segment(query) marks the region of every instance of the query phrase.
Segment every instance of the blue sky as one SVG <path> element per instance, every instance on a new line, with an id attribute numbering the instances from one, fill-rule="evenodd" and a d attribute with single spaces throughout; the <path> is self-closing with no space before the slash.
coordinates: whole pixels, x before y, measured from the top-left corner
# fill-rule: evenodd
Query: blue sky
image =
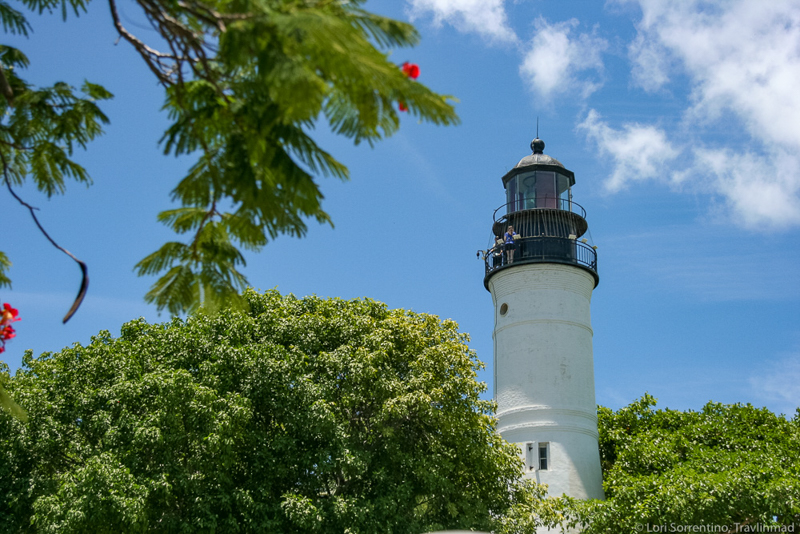
<path id="1" fill-rule="evenodd" d="M 800 237 L 800 1 L 611 0 L 607 2 L 526 0 L 373 0 L 367 8 L 415 23 L 423 38 L 418 48 L 393 51 L 392 60 L 419 63 L 422 83 L 458 98 L 459 127 L 433 127 L 404 115 L 400 133 L 370 149 L 330 135 L 322 124 L 315 133 L 320 143 L 350 168 L 350 182 L 320 179 L 335 228 L 311 224 L 306 239 L 279 238 L 258 254 L 248 254 L 245 273 L 254 288 L 349 298 L 369 297 L 399 307 L 456 319 L 487 368 L 481 376 L 491 387 L 493 310 L 476 251 L 487 246 L 494 209 L 505 202 L 501 177 L 529 152 L 537 120 L 546 151 L 575 173 L 574 199 L 586 208 L 591 234 L 598 248 L 600 280 L 592 301 L 597 402 L 617 409 L 649 391 L 666 407 L 697 410 L 707 401 L 750 403 L 788 414 L 800 403 Z M 60 321 L 78 290 L 79 269 L 40 236 L 23 208 L 0 192 L 0 212 L 5 222 L 0 248 L 12 259 L 13 289 L 0 291 L 0 299 L 19 308 L 22 320 L 3 358 L 15 370 L 26 348 L 38 353 L 88 341 L 101 329 L 117 335 L 123 322 L 142 315 L 152 321 L 168 320 L 142 299 L 153 279 L 135 277 L 132 265 L 174 236 L 155 221 L 158 212 L 171 207 L 169 193 L 191 161 L 164 156 L 157 143 L 168 122 L 160 109 L 164 93 L 130 46 L 118 40 L 105 4 L 94 2 L 86 15 L 63 22 L 58 14 L 30 17 L 35 32 L 28 40 L 5 36 L 32 59 L 27 78 L 42 85 L 62 80 L 77 86 L 85 79 L 106 86 L 116 97 L 102 107 L 111 120 L 105 135 L 76 157 L 95 179 L 92 188 L 71 184 L 66 195 L 47 200 L 28 187 L 20 191 L 58 242 L 89 264 L 91 283 L 84 306 L 66 326 Z M 145 40 L 155 40 L 131 1 L 119 3 L 123 23 Z"/>

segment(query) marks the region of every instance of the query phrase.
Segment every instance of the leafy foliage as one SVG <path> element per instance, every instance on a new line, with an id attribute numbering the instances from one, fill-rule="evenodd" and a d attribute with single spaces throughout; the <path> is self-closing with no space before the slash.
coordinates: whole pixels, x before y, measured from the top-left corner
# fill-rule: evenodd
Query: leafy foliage
<path id="1" fill-rule="evenodd" d="M 282 297 L 274 291 L 263 295 L 247 290 L 248 311 L 199 315 L 154 326 L 139 320 L 125 324 L 119 340 L 102 331 L 86 348 L 79 345 L 35 358 L 27 353 L 22 370 L 6 380 L 9 391 L 29 414 L 27 423 L 0 412 L 0 530 L 4 532 L 148 532 L 423 532 L 446 528 L 473 528 L 503 532 L 532 532 L 537 525 L 558 521 L 558 501 L 541 500 L 543 488 L 519 481 L 522 471 L 517 449 L 497 436 L 492 402 L 479 399 L 486 386 L 474 380 L 479 364 L 453 321 L 389 308 L 375 301 Z"/>
<path id="2" fill-rule="evenodd" d="M 14 197 L 31 210 L 35 220 L 34 208 L 23 201 L 14 193 L 12 186 L 20 185 L 29 177 L 46 196 L 65 193 L 67 178 L 89 185 L 91 181 L 85 169 L 71 159 L 76 148 L 85 148 L 90 141 L 102 133 L 102 126 L 109 121 L 99 108 L 96 102 L 113 97 L 102 86 L 85 81 L 80 91 L 61 81 L 49 87 L 36 87 L 26 82 L 18 73 L 29 65 L 29 60 L 19 49 L 0 44 L 0 119 L 0 164 L 3 170 L 0 178 Z M 0 17 L 5 31 L 27 36 L 30 27 L 23 14 L 4 2 L 0 2 Z M 5 254 L 0 251 L 0 287 L 12 285 L 6 272 L 11 264 Z M 45 3 L 25 2 L 31 7 L 39 6 L 41 11 Z"/>
<path id="3" fill-rule="evenodd" d="M 201 303 L 213 306 L 220 295 L 230 302 L 246 282 L 236 269 L 245 263 L 236 245 L 256 250 L 281 233 L 304 236 L 308 218 L 331 223 L 321 206 L 322 196 L 314 177 L 321 175 L 346 179 L 347 169 L 314 142 L 308 132 L 322 115 L 336 134 L 371 143 L 393 133 L 400 125 L 395 103 L 405 101 L 420 118 L 447 125 L 456 120 L 451 106 L 441 97 L 406 76 L 379 48 L 415 45 L 418 36 L 410 25 L 374 15 L 359 8 L 363 2 L 274 0 L 191 4 L 141 0 L 140 4 L 155 27 L 179 54 L 157 55 L 149 49 L 137 47 L 167 89 L 167 107 L 173 122 L 163 138 L 165 152 L 177 154 L 200 152 L 199 160 L 172 193 L 185 208 L 163 213 L 161 219 L 178 233 L 193 232 L 195 237 L 185 246 L 169 243 L 138 264 L 139 275 L 166 272 L 145 297 L 173 313 L 195 309 Z M 235 208 L 228 212 L 218 211 L 222 200 Z"/>
<path id="4" fill-rule="evenodd" d="M 6 286 L 9 287 L 11 286 L 11 281 L 5 273 L 10 268 L 12 264 L 5 253 L 0 252 L 0 287 Z"/>
<path id="5" fill-rule="evenodd" d="M 4 362 L 0 362 L 0 411 L 4 411 L 12 416 L 24 421 L 27 420 L 27 414 L 9 395 L 5 388 L 8 377 L 8 366 Z"/>
<path id="6" fill-rule="evenodd" d="M 85 149 L 88 143 L 102 133 L 102 125 L 109 122 L 95 102 L 111 98 L 111 94 L 100 85 L 85 82 L 81 88 L 81 94 L 76 94 L 76 89 L 60 81 L 49 87 L 34 87 L 19 76 L 19 71 L 29 67 L 29 60 L 19 49 L 0 44 L 0 90 L 4 97 L 0 102 L 0 154 L 5 180 L 9 186 L 22 184 L 27 177 L 31 178 L 39 190 L 49 196 L 65 192 L 65 177 L 88 184 L 91 180 L 85 170 L 70 159 L 76 147 Z M 27 36 L 30 26 L 23 14 L 2 2 L 0 16 L 5 31 Z M 45 0 L 28 0 L 26 4 L 41 11 L 51 4 Z M 76 14 L 81 3 L 73 3 Z"/>
<path id="7" fill-rule="evenodd" d="M 338 134 L 371 144 L 399 128 L 398 101 L 422 120 L 445 125 L 458 122 L 450 102 L 404 74 L 398 65 L 389 60 L 389 49 L 416 45 L 419 36 L 411 25 L 373 14 L 363 9 L 364 0 L 136 0 L 137 6 L 156 31 L 157 50 L 122 26 L 115 0 L 108 0 L 114 24 L 121 38 L 133 45 L 166 91 L 165 106 L 171 122 L 162 139 L 164 153 L 196 155 L 196 162 L 171 193 L 181 208 L 163 213 L 159 219 L 180 234 L 190 234 L 187 242 L 168 242 L 136 265 L 139 275 L 162 275 L 144 298 L 173 313 L 192 311 L 203 305 L 211 310 L 231 303 L 244 304 L 238 296 L 247 282 L 238 269 L 245 264 L 240 249 L 258 250 L 280 234 L 304 236 L 310 218 L 324 224 L 332 221 L 323 209 L 318 177 L 348 178 L 347 168 L 314 142 L 310 132 L 321 122 Z M 89 183 L 87 172 L 70 158 L 73 152 L 101 133 L 106 119 L 95 102 L 112 97 L 102 86 L 85 82 L 81 95 L 61 81 L 48 88 L 32 88 L 16 73 L 29 63 L 20 50 L 0 46 L 0 112 L 0 153 L 9 189 L 30 177 L 44 194 L 64 193 L 66 178 Z M 65 19 L 69 8 L 77 15 L 88 6 L 84 0 L 25 0 L 25 6 L 40 13 L 60 7 Z M 22 13 L 0 0 L 0 18 L 6 31 L 26 35 L 30 26 Z M 0 284 L 6 283 L 6 264 L 0 260 Z"/>
<path id="8" fill-rule="evenodd" d="M 790 420 L 750 405 L 709 403 L 700 411 L 653 410 L 656 400 L 646 394 L 642 399 L 616 412 L 603 407 L 599 408 L 600 447 L 607 501 L 592 501 L 581 505 L 581 517 L 590 524 L 585 533 L 627 533 L 676 525 L 711 525 L 727 527 L 729 532 L 775 525 L 800 527 L 800 411 Z"/>

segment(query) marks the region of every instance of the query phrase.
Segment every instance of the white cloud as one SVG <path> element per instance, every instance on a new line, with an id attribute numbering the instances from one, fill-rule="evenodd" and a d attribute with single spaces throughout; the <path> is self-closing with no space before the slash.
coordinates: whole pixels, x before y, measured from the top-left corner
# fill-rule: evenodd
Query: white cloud
<path id="1" fill-rule="evenodd" d="M 800 147 L 800 92 L 796 89 L 800 80 L 800 3 L 796 0 L 772 0 L 768 2 L 755 2 L 750 0 L 637 0 L 644 16 L 637 26 L 639 34 L 631 49 L 639 71 L 637 79 L 645 88 L 662 85 L 667 82 L 666 64 L 676 60 L 689 76 L 695 102 L 691 112 L 699 119 L 716 119 L 721 113 L 730 112 L 742 119 L 751 134 L 767 142 Z M 650 65 L 646 74 L 641 65 L 646 60 Z"/>
<path id="2" fill-rule="evenodd" d="M 509 26 L 503 0 L 407 0 L 410 10 L 409 14 L 412 19 L 420 18 L 430 13 L 433 17 L 435 24 L 440 25 L 445 21 L 463 32 L 475 32 L 493 41 L 504 42 L 517 42 L 517 36 Z"/>
<path id="3" fill-rule="evenodd" d="M 601 55 L 608 47 L 608 42 L 592 33 L 572 34 L 578 23 L 576 19 L 554 24 L 547 23 L 541 16 L 534 23 L 534 35 L 523 51 L 524 57 L 519 70 L 523 78 L 538 95 L 546 99 L 558 93 L 577 93 L 586 98 L 599 87 L 600 83 L 585 76 L 580 80 L 576 74 L 588 71 L 603 71 Z M 513 43 L 525 47 L 509 24 L 504 0 L 406 0 L 410 18 L 414 20 L 429 15 L 433 17 L 434 24 L 440 25 L 447 22 L 462 32 L 480 34 L 491 41 Z"/>
<path id="4" fill-rule="evenodd" d="M 800 224 L 800 94 L 797 88 L 800 84 L 800 0 L 771 0 L 767 2 L 746 0 L 616 0 L 620 3 L 636 4 L 641 8 L 642 18 L 637 24 L 638 35 L 629 47 L 634 82 L 649 92 L 666 87 L 672 82 L 689 82 L 691 101 L 685 112 L 682 135 L 697 147 L 682 171 L 706 181 L 713 193 L 720 195 L 735 223 L 750 228 L 780 228 Z M 719 138 L 713 142 L 703 137 L 704 127 L 715 124 L 730 126 L 732 120 L 741 127 L 734 139 Z"/>
<path id="5" fill-rule="evenodd" d="M 782 150 L 776 150 L 768 156 L 763 156 L 747 151 L 742 152 L 729 149 L 713 149 L 699 148 L 694 151 L 696 175 L 702 177 L 709 176 L 711 186 L 725 201 L 734 222 L 741 226 L 757 229 L 781 229 L 791 225 L 800 224 L 800 190 L 800 162 L 795 154 L 789 154 Z"/>
<path id="6" fill-rule="evenodd" d="M 646 91 L 653 92 L 663 87 L 668 81 L 668 60 L 665 51 L 656 40 L 646 39 L 641 32 L 629 46 L 629 56 L 633 64 L 632 73 L 635 83 Z"/>
<path id="7" fill-rule="evenodd" d="M 749 379 L 749 383 L 758 397 L 773 404 L 777 404 L 777 411 L 782 411 L 785 415 L 792 416 L 796 408 L 800 407 L 800 358 L 800 354 L 789 355 L 769 363 L 765 370 Z"/>
<path id="8" fill-rule="evenodd" d="M 542 17 L 535 20 L 535 32 L 520 68 L 521 75 L 529 82 L 536 93 L 546 99 L 557 93 L 579 93 L 585 98 L 599 87 L 599 83 L 588 79 L 579 80 L 577 74 L 586 70 L 602 71 L 603 65 L 601 55 L 608 47 L 608 43 L 596 35 L 583 33 L 573 37 L 572 32 L 578 25 L 577 19 L 549 25 Z"/>
<path id="9" fill-rule="evenodd" d="M 596 111 L 591 109 L 583 122 L 578 125 L 578 129 L 584 131 L 589 139 L 593 140 L 602 154 L 610 155 L 613 161 L 614 168 L 604 187 L 613 192 L 621 190 L 631 182 L 652 179 L 664 181 L 675 179 L 664 171 L 670 162 L 681 153 L 669 141 L 664 131 L 653 126 L 626 123 L 621 129 L 614 129 L 607 124 Z"/>
<path id="10" fill-rule="evenodd" d="M 595 142 L 601 154 L 610 155 L 613 169 L 605 184 L 606 189 L 611 192 L 622 190 L 632 182 L 652 180 L 677 184 L 691 177 L 693 190 L 715 195 L 722 199 L 725 208 L 724 215 L 739 226 L 763 230 L 781 229 L 800 223 L 800 161 L 797 155 L 778 148 L 765 155 L 753 151 L 700 147 L 694 148 L 684 163 L 678 159 L 682 149 L 671 144 L 665 131 L 654 126 L 627 122 L 618 129 L 610 127 L 595 110 L 590 110 L 586 118 L 578 127 L 591 140 Z"/>

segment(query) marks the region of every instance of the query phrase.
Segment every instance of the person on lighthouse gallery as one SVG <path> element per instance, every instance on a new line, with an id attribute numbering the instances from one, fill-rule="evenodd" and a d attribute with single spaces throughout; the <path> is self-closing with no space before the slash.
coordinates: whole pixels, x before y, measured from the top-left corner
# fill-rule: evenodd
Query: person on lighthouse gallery
<path id="1" fill-rule="evenodd" d="M 507 254 L 508 262 L 509 264 L 513 262 L 514 258 L 514 253 L 516 248 L 516 244 L 515 240 L 520 237 L 514 230 L 513 226 L 508 226 L 507 231 L 504 236 L 505 242 L 505 246 Z"/>
<path id="2" fill-rule="evenodd" d="M 499 234 L 495 234 L 493 247 L 489 250 L 492 260 L 492 268 L 497 268 L 502 266 L 503 260 L 504 240 Z"/>

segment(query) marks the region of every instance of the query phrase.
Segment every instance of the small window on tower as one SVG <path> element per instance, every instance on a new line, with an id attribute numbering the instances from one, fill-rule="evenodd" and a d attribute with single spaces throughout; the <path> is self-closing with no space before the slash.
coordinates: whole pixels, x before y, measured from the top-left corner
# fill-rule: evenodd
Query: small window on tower
<path id="1" fill-rule="evenodd" d="M 500 314 L 501 316 L 505 316 L 507 314 L 508 310 L 508 305 L 505 303 L 503 303 L 500 308 Z"/>
<path id="2" fill-rule="evenodd" d="M 549 454 L 548 455 L 549 443 L 540 443 L 538 447 L 539 455 L 539 470 L 548 470 Z"/>

